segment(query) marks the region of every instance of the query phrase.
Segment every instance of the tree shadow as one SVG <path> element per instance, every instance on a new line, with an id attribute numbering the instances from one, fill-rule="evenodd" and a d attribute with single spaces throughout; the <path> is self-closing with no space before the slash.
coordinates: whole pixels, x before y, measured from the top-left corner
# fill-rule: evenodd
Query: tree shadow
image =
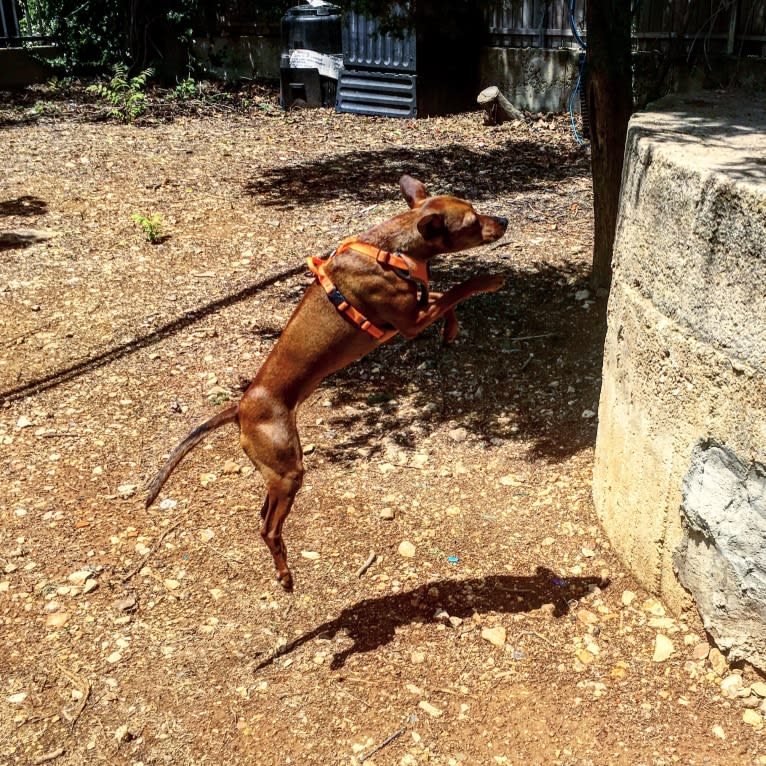
<path id="1" fill-rule="evenodd" d="M 562 578 L 549 569 L 538 567 L 534 576 L 517 576 L 503 575 L 457 580 L 441 580 L 427 583 L 411 590 L 363 600 L 345 609 L 335 618 L 319 625 L 290 642 L 259 662 L 255 667 L 256 672 L 272 664 L 277 658 L 291 653 L 317 638 L 330 639 L 343 633 L 353 642 L 352 646 L 334 654 L 331 666 L 334 670 L 342 668 L 350 656 L 375 650 L 393 641 L 400 626 L 417 623 L 422 624 L 439 622 L 438 609 L 444 610 L 451 616 L 465 620 L 477 612 L 516 613 L 533 611 L 547 604 L 553 604 L 553 615 L 559 618 L 569 613 L 572 604 L 590 593 L 595 587 L 606 588 L 611 583 L 596 577 Z"/>
<path id="2" fill-rule="evenodd" d="M 512 193 L 572 177 L 589 177 L 589 164 L 578 147 L 561 144 L 552 145 L 528 140 L 510 140 L 504 145 L 485 150 L 471 148 L 464 143 L 454 143 L 427 149 L 408 148 L 397 145 L 381 150 L 363 150 L 333 154 L 305 162 L 268 168 L 246 185 L 246 191 L 262 205 L 287 209 L 317 205 L 340 199 L 363 203 L 379 202 L 390 198 L 391 179 L 407 173 L 424 182 L 432 194 L 447 193 L 478 202 L 503 193 Z"/>
<path id="3" fill-rule="evenodd" d="M 473 444 L 492 445 L 524 441 L 531 457 L 559 461 L 594 444 L 606 322 L 606 299 L 577 300 L 587 288 L 589 275 L 586 265 L 574 262 L 556 266 L 539 262 L 533 270 L 515 268 L 508 260 L 475 266 L 467 255 L 457 265 L 439 264 L 434 270 L 435 283 L 446 277 L 450 285 L 483 270 L 504 274 L 507 283 L 498 293 L 476 297 L 457 308 L 461 331 L 453 347 L 443 346 L 440 326 L 434 326 L 413 341 L 396 339 L 325 381 L 321 389 L 334 405 L 326 417 L 327 440 L 315 433 L 312 437 L 322 455 L 350 467 L 381 453 L 381 442 L 395 443 L 405 454 L 417 451 L 422 437 L 446 423 L 463 426 Z"/>

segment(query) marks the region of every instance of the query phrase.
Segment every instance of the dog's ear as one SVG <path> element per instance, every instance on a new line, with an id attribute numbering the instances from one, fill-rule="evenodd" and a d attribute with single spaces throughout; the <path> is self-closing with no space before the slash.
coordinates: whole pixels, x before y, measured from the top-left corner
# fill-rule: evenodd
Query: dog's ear
<path id="1" fill-rule="evenodd" d="M 445 223 L 442 214 L 438 213 L 431 213 L 422 217 L 417 223 L 417 227 L 424 240 L 429 241 L 436 239 L 444 233 Z"/>
<path id="2" fill-rule="evenodd" d="M 408 175 L 403 175 L 399 182 L 402 193 L 410 208 L 414 208 L 428 198 L 428 194 L 424 184 Z"/>

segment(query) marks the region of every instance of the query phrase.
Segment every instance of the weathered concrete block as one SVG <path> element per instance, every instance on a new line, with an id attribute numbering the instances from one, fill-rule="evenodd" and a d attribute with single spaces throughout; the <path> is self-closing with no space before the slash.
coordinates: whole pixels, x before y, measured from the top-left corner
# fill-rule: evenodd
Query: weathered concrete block
<path id="1" fill-rule="evenodd" d="M 505 48 L 490 47 L 482 49 L 480 67 L 480 88 L 497 85 L 503 94 L 518 108 L 534 112 L 560 112 L 565 110 L 577 77 L 579 57 L 579 52 L 573 49 Z"/>
<path id="2" fill-rule="evenodd" d="M 692 594 L 705 626 L 720 648 L 728 652 L 730 660 L 743 660 L 766 669 L 766 468 L 762 463 L 745 463 L 730 449 L 714 442 L 703 442 L 693 450 L 690 470 L 683 483 L 683 502 L 681 510 L 685 535 L 673 557 L 680 581 Z"/>
<path id="3" fill-rule="evenodd" d="M 610 298 L 594 472 L 594 504 L 619 555 L 649 590 L 662 597 L 676 612 L 691 603 L 673 568 L 673 554 L 684 535 L 681 523 L 682 484 L 690 468 L 694 446 L 707 438 L 726 444 L 746 461 L 764 462 L 766 455 L 766 167 L 765 98 L 704 93 L 666 98 L 651 110 L 634 116 L 629 129 Z"/>

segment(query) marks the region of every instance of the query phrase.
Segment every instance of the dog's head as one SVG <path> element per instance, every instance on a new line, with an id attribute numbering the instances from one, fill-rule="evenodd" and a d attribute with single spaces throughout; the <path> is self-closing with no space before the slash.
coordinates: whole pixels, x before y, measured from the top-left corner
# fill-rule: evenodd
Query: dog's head
<path id="1" fill-rule="evenodd" d="M 423 242 L 422 250 L 430 251 L 430 255 L 459 251 L 496 241 L 503 236 L 508 225 L 508 218 L 478 214 L 470 203 L 457 197 L 445 195 L 430 197 L 423 183 L 405 174 L 400 180 L 400 187 L 404 197 L 415 216 L 413 222 Z"/>

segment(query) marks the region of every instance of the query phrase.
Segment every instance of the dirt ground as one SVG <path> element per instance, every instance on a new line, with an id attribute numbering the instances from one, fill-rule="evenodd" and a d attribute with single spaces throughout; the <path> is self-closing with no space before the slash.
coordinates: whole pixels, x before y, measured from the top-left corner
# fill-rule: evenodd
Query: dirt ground
<path id="1" fill-rule="evenodd" d="M 37 88 L 0 106 L 4 174 L 0 187 L 0 503 L 0 764 L 201 764 L 442 765 L 765 764 L 762 681 L 749 668 L 729 670 L 709 648 L 696 614 L 670 615 L 627 574 L 598 525 L 590 492 L 606 299 L 586 292 L 592 220 L 588 156 L 575 143 L 563 116 L 486 128 L 479 114 L 415 121 L 379 120 L 310 109 L 284 115 L 271 90 L 170 110 L 159 102 L 135 125 L 99 120 L 99 107 L 59 88 Z M 263 485 L 240 451 L 234 426 L 219 431 L 177 468 L 155 506 L 145 511 L 143 487 L 181 437 L 236 396 L 257 369 L 308 282 L 303 260 L 403 209 L 396 181 L 404 171 L 422 179 L 432 191 L 466 195 L 483 212 L 510 217 L 507 235 L 491 247 L 439 259 L 433 270 L 436 289 L 482 271 L 506 275 L 502 291 L 473 299 L 460 308 L 461 336 L 448 350 L 434 327 L 413 342 L 396 339 L 324 383 L 298 413 L 308 475 L 285 530 L 297 590 L 282 593 L 257 528 Z M 131 215 L 162 215 L 160 240 L 151 245 Z"/>

